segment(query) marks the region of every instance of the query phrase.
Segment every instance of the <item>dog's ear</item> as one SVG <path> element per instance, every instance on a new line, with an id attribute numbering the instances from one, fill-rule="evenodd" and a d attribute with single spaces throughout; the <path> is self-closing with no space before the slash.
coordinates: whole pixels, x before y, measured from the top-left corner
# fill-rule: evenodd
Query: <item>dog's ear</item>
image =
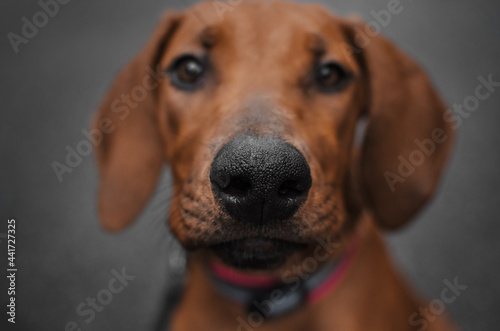
<path id="1" fill-rule="evenodd" d="M 454 135 L 453 129 L 444 117 L 446 109 L 426 75 L 417 64 L 385 38 L 376 34 L 360 19 L 351 19 L 346 21 L 352 45 L 352 50 L 362 65 L 369 96 L 366 107 L 368 119 L 361 155 L 361 177 L 364 184 L 368 202 L 381 226 L 390 229 L 397 228 L 408 222 L 433 195 L 451 149 Z"/>
<path id="2" fill-rule="evenodd" d="M 149 41 L 135 58 L 119 73 L 97 112 L 93 128 L 99 130 L 103 136 L 102 141 L 97 146 L 97 155 L 100 177 L 98 204 L 99 216 L 103 227 L 110 231 L 116 231 L 125 227 L 136 218 L 154 191 L 164 161 L 162 144 L 157 126 L 157 92 L 161 83 L 161 75 L 155 74 L 160 57 L 180 22 L 180 14 L 167 12 L 162 18 Z"/>

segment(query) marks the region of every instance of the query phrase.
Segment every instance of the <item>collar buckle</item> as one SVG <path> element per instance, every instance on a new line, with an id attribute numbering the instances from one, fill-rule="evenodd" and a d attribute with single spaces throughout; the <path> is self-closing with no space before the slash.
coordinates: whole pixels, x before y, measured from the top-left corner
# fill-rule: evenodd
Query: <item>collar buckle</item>
<path id="1" fill-rule="evenodd" d="M 251 313 L 260 314 L 265 319 L 270 319 L 281 316 L 301 307 L 305 303 L 308 293 L 306 286 L 304 286 L 303 282 L 298 283 L 294 282 L 295 283 L 285 284 L 275 287 L 269 289 L 256 291 L 252 298 L 247 305 L 247 311 L 250 315 Z"/>

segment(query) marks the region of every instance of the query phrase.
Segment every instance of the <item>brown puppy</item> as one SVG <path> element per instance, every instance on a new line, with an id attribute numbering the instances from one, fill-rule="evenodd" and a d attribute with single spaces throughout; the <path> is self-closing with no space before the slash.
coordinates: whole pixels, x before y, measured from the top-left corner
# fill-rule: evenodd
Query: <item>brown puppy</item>
<path id="1" fill-rule="evenodd" d="M 450 328 L 442 316 L 432 322 L 416 317 L 419 305 L 391 265 L 379 234 L 379 228 L 397 228 L 409 221 L 432 196 L 452 145 L 453 131 L 443 117 L 445 108 L 422 70 L 390 42 L 368 30 L 362 22 L 335 17 L 319 6 L 283 2 L 253 1 L 240 3 L 233 11 L 222 12 L 211 2 L 198 5 L 181 13 L 167 13 L 142 51 L 119 75 L 98 112 L 96 127 L 113 127 L 98 148 L 100 175 L 99 211 L 103 226 L 110 231 L 121 230 L 134 220 L 152 194 L 164 161 L 170 164 L 174 182 L 174 193 L 169 214 L 169 225 L 175 236 L 190 252 L 188 263 L 189 275 L 183 297 L 172 322 L 172 330 L 328 330 L 446 330 Z M 302 293 L 292 312 L 273 315 L 278 305 L 256 310 L 249 309 L 222 290 L 221 279 L 213 281 L 210 266 L 218 264 L 224 274 L 233 269 L 235 279 L 247 279 L 251 283 L 269 277 L 297 285 L 285 289 Z M 335 276 L 321 279 L 321 285 L 335 278 L 336 286 L 326 284 L 320 299 L 308 301 L 312 292 L 301 288 L 308 278 L 324 274 Z M 248 294 L 253 288 L 236 282 Z M 340 262 L 327 272 L 330 261 Z M 319 255 L 320 247 L 329 254 Z"/>

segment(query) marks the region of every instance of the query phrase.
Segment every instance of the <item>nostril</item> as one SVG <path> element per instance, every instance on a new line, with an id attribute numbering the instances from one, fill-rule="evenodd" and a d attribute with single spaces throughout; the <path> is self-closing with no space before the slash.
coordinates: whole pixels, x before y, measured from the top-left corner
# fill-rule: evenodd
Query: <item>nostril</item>
<path id="1" fill-rule="evenodd" d="M 210 174 L 210 178 L 211 182 L 215 184 L 221 188 L 222 189 L 226 188 L 229 185 L 230 181 L 230 176 L 227 172 L 223 171 L 213 172 L 213 170 Z"/>
<path id="2" fill-rule="evenodd" d="M 299 182 L 294 180 L 287 180 L 279 187 L 278 192 L 279 196 L 285 198 L 296 198 L 303 194 L 307 189 L 306 187 Z"/>
<path id="3" fill-rule="evenodd" d="M 248 195 L 251 188 L 251 184 L 249 179 L 245 177 L 239 176 L 234 176 L 236 177 L 231 177 L 226 187 L 223 187 L 222 190 L 225 193 L 232 196 L 241 197 Z"/>

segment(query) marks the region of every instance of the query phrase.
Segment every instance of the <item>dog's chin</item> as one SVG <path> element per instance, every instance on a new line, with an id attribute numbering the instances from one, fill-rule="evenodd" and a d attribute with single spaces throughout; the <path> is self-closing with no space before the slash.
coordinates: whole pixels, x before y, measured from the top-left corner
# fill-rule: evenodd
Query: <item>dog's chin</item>
<path id="1" fill-rule="evenodd" d="M 297 251 L 305 249 L 306 245 L 277 239 L 273 239 L 257 237 L 245 238 L 217 244 L 211 247 L 211 250 L 221 259 L 224 264 L 238 269 L 251 270 L 274 270 L 284 265 L 288 257 Z"/>

